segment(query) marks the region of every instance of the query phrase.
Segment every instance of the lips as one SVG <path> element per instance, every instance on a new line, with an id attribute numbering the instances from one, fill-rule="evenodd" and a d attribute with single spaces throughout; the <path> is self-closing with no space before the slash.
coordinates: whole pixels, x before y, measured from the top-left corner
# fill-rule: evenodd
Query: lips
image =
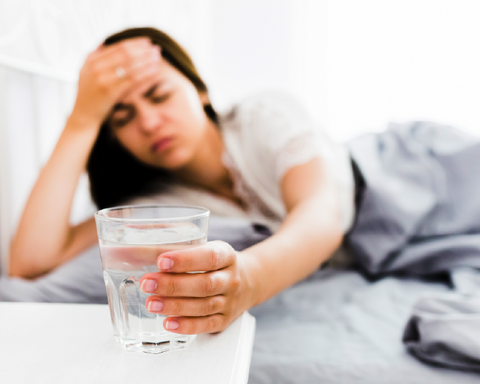
<path id="1" fill-rule="evenodd" d="M 164 138 L 157 141 L 153 144 L 152 143 L 151 149 L 152 153 L 158 152 L 162 151 L 170 146 L 172 142 L 172 139 L 170 138 Z"/>

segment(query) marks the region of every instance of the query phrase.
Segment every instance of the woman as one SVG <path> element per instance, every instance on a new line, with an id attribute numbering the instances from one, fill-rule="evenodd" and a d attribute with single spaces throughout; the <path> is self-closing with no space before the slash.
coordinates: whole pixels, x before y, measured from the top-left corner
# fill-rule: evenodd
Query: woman
<path id="1" fill-rule="evenodd" d="M 123 31 L 107 39 L 103 45 L 89 55 L 80 73 L 76 102 L 62 134 L 48 162 L 42 171 L 27 203 L 11 248 L 10 275 L 32 278 L 43 274 L 74 257 L 97 241 L 94 218 L 72 227 L 69 223 L 71 204 L 78 180 L 88 163 L 93 198 L 100 208 L 117 204 L 146 193 L 155 181 L 187 196 L 203 196 L 214 211 L 249 217 L 270 227 L 276 233 L 266 240 L 241 252 L 222 242 L 210 242 L 201 247 L 168 253 L 168 257 L 159 257 L 156 264 L 161 272 L 145 274 L 141 281 L 141 289 L 153 294 L 146 304 L 150 312 L 179 316 L 166 319 L 164 324 L 169 331 L 187 334 L 222 331 L 245 310 L 262 302 L 308 275 L 325 262 L 339 245 L 353 217 L 353 179 L 346 150 L 321 137 L 302 110 L 287 97 L 266 95 L 248 100 L 227 115 L 218 118 L 209 101 L 207 89 L 187 55 L 176 43 L 163 33 L 149 28 Z M 189 274 L 185 272 L 205 270 L 204 274 Z"/>
<path id="2" fill-rule="evenodd" d="M 69 225 L 69 215 L 75 189 L 81 173 L 88 167 L 93 199 L 101 209 L 154 193 L 158 201 L 192 203 L 206 206 L 216 215 L 243 217 L 266 226 L 274 233 L 271 237 L 240 252 L 223 242 L 210 242 L 203 246 L 160 255 L 156 263 L 160 271 L 142 276 L 141 289 L 152 294 L 146 304 L 149 311 L 167 315 L 164 326 L 173 332 L 192 334 L 221 331 L 245 310 L 262 302 L 309 275 L 326 261 L 345 239 L 353 247 L 361 267 L 372 275 L 398 272 L 423 275 L 444 272 L 458 266 L 480 267 L 480 178 L 474 177 L 480 160 L 480 143 L 449 128 L 427 123 L 419 123 L 394 126 L 384 133 L 366 136 L 350 143 L 349 152 L 356 162 L 351 162 L 346 148 L 333 143 L 321 133 L 295 101 L 285 95 L 262 94 L 239 103 L 228 113 L 219 116 L 210 104 L 207 88 L 186 53 L 168 36 L 154 29 L 143 28 L 124 31 L 107 39 L 103 45 L 89 55 L 80 74 L 76 103 L 51 158 L 42 171 L 27 203 L 11 248 L 10 274 L 31 278 L 41 275 L 71 259 L 98 241 L 93 218 L 75 226 Z M 208 271 L 203 274 L 187 274 L 197 270 Z"/>

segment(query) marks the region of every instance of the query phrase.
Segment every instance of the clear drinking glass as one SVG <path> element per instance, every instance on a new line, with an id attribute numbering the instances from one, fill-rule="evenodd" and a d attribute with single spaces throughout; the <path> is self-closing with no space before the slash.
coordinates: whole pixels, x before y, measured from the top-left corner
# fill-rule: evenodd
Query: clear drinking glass
<path id="1" fill-rule="evenodd" d="M 185 347 L 193 336 L 175 334 L 164 330 L 163 321 L 166 316 L 150 313 L 145 306 L 145 301 L 150 295 L 140 290 L 139 281 L 144 274 L 159 271 L 156 265 L 157 257 L 164 252 L 202 245 L 207 241 L 209 210 L 198 206 L 149 205 L 151 206 L 123 206 L 99 210 L 95 216 L 104 276 L 113 327 L 114 337 L 126 350 L 150 353 L 158 353 Z"/>

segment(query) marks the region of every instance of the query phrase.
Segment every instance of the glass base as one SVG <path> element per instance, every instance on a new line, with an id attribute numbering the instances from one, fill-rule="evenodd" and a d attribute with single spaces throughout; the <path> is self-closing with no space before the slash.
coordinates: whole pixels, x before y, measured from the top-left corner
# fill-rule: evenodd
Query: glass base
<path id="1" fill-rule="evenodd" d="M 117 336 L 115 338 L 118 343 L 124 348 L 128 351 L 135 352 L 140 352 L 152 354 L 158 354 L 171 351 L 185 348 L 193 339 L 196 335 L 178 335 L 162 341 L 144 341 L 137 339 L 123 339 Z"/>

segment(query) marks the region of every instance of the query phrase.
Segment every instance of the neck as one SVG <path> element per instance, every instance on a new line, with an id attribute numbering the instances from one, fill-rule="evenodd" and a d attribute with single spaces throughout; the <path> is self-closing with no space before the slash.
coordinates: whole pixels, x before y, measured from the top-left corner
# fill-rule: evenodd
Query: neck
<path id="1" fill-rule="evenodd" d="M 195 155 L 190 162 L 180 169 L 175 171 L 175 175 L 177 179 L 184 183 L 206 189 L 218 194 L 225 195 L 231 191 L 232 183 L 229 173 L 223 163 L 222 158 L 224 147 L 223 139 L 217 126 L 208 119 L 208 126 L 206 130 L 203 139 L 198 147 Z"/>

